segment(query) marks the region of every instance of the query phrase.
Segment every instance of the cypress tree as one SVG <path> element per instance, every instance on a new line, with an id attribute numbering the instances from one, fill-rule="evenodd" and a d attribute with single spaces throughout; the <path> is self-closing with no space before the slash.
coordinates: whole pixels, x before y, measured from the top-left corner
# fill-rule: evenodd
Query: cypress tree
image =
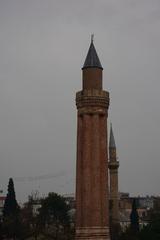
<path id="1" fill-rule="evenodd" d="M 6 197 L 4 206 L 3 213 L 4 218 L 7 217 L 13 216 L 17 214 L 19 208 L 17 203 L 15 193 L 13 180 L 11 177 L 9 180 L 8 188 L 8 192 Z"/>
<path id="2" fill-rule="evenodd" d="M 139 217 L 136 204 L 136 200 L 134 198 L 132 205 L 132 210 L 130 216 L 131 226 L 131 230 L 136 233 L 137 232 L 139 232 Z"/>
<path id="3" fill-rule="evenodd" d="M 9 180 L 8 188 L 8 192 L 5 201 L 3 212 L 2 232 L 4 237 L 5 238 L 9 239 L 11 238 L 14 240 L 19 236 L 21 228 L 20 226 L 19 215 L 19 207 L 17 203 L 15 193 L 13 180 L 11 177 Z"/>

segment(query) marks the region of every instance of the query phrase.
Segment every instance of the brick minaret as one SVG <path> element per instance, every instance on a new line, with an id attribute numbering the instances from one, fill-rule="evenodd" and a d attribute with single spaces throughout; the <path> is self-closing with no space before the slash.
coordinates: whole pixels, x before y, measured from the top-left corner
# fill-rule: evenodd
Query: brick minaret
<path id="1" fill-rule="evenodd" d="M 82 69 L 83 81 L 82 91 L 76 93 L 76 103 L 78 111 L 77 118 L 78 118 L 77 125 L 77 151 L 76 196 L 76 240 L 82 239 L 91 240 L 110 240 L 109 231 L 109 223 L 108 200 L 108 179 L 107 172 L 108 166 L 106 165 L 107 161 L 107 121 L 109 102 L 109 93 L 102 90 L 102 73 L 103 69 L 97 54 L 92 40 L 85 62 Z"/>
<path id="2" fill-rule="evenodd" d="M 113 226 L 118 225 L 119 223 L 119 204 L 118 187 L 118 174 L 119 162 L 117 161 L 116 146 L 114 137 L 112 128 L 112 124 L 110 130 L 109 152 L 109 166 L 108 164 L 110 175 L 110 194 L 111 210 L 110 208 L 111 214 L 110 212 L 111 218 L 111 222 Z"/>

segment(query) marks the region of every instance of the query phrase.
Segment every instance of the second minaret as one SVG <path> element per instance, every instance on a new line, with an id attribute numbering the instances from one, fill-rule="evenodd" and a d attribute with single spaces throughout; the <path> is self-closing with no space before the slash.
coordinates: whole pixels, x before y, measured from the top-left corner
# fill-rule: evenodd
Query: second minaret
<path id="1" fill-rule="evenodd" d="M 118 187 L 118 173 L 119 163 L 117 160 L 116 146 L 114 137 L 112 128 L 112 124 L 110 130 L 109 152 L 109 161 L 108 168 L 109 166 L 110 184 L 110 206 L 111 225 L 114 226 L 118 225 L 119 223 L 119 204 Z"/>

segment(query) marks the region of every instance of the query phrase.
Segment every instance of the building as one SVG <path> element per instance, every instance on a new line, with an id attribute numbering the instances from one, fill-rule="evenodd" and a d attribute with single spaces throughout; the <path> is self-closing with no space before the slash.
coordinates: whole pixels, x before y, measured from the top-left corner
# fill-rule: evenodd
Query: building
<path id="1" fill-rule="evenodd" d="M 3 210 L 6 197 L 4 196 L 0 196 L 0 222 L 2 220 L 3 214 Z"/>
<path id="2" fill-rule="evenodd" d="M 82 87 L 82 91 L 76 93 L 76 104 L 78 112 L 77 117 L 78 118 L 77 125 L 77 158 L 76 181 L 76 239 L 89 239 L 93 240 L 98 239 L 110 240 L 109 225 L 109 213 L 108 179 L 108 168 L 107 139 L 107 122 L 109 102 L 109 93 L 102 88 L 102 81 L 103 69 L 94 46 L 92 38 L 87 56 L 82 69 L 83 80 Z"/>
<path id="3" fill-rule="evenodd" d="M 76 202 L 75 199 L 75 194 L 73 193 L 69 194 L 64 194 L 63 196 L 67 205 L 69 205 L 71 209 L 75 209 Z"/>

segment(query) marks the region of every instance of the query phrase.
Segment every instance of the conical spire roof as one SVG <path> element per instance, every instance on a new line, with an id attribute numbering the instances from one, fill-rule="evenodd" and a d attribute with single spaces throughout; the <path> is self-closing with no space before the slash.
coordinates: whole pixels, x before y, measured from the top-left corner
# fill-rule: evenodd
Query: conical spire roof
<path id="1" fill-rule="evenodd" d="M 98 68 L 103 69 L 97 53 L 95 47 L 93 43 L 93 36 L 91 39 L 91 42 L 87 55 L 83 66 L 82 69 L 89 68 Z"/>
<path id="2" fill-rule="evenodd" d="M 109 148 L 116 148 L 116 146 L 114 137 L 113 132 L 112 125 L 111 123 L 110 130 L 110 135 Z"/>

